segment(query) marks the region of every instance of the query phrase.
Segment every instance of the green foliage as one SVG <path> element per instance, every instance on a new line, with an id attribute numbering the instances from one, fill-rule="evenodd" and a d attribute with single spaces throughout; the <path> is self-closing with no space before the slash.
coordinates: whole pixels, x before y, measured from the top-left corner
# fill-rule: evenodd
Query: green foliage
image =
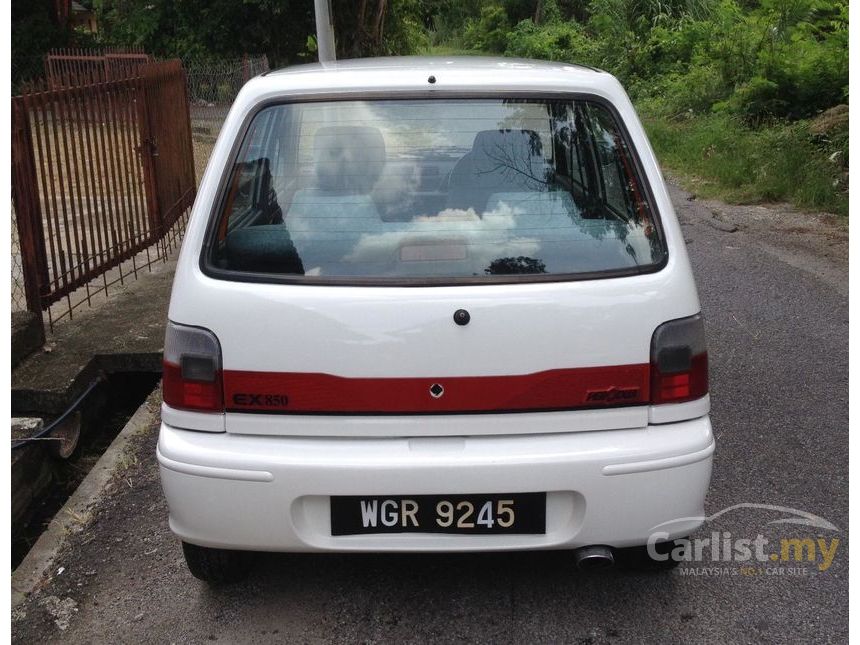
<path id="1" fill-rule="evenodd" d="M 539 20 L 539 24 L 552 24 L 560 22 L 562 19 L 561 8 L 556 0 L 542 0 L 540 4 Z"/>
<path id="2" fill-rule="evenodd" d="M 481 7 L 479 17 L 466 23 L 463 40 L 466 46 L 477 50 L 496 53 L 504 53 L 508 38 L 510 26 L 505 9 L 499 5 L 490 4 Z"/>
<path id="3" fill-rule="evenodd" d="M 480 12 L 481 4 L 480 0 L 433 0 L 423 3 L 419 15 L 420 19 L 425 25 L 434 45 L 442 44 L 458 48 L 462 45 L 464 28 L 467 23 L 476 19 Z"/>
<path id="4" fill-rule="evenodd" d="M 462 31 L 462 44 L 471 49 L 517 56 L 583 63 L 603 68 L 617 75 L 637 100 L 647 103 L 650 109 L 668 116 L 716 111 L 736 116 L 752 125 L 782 118 L 793 120 L 810 117 L 824 109 L 847 100 L 848 57 L 847 0 L 763 0 L 741 4 L 741 0 L 592 0 L 579 9 L 578 20 L 564 19 L 577 14 L 570 4 L 551 0 L 532 1 L 499 0 L 495 3 L 474 8 Z M 460 19 L 471 5 L 467 3 L 458 8 Z"/>
<path id="5" fill-rule="evenodd" d="M 760 76 L 755 76 L 747 81 L 738 85 L 735 90 L 725 101 L 713 103 L 714 112 L 725 111 L 729 113 L 738 115 L 744 120 L 751 123 L 758 121 L 767 115 L 771 115 L 788 113 L 791 107 L 789 103 L 781 98 L 780 85 L 776 82 Z M 702 106 L 700 110 L 708 106 Z"/>
<path id="6" fill-rule="evenodd" d="M 722 75 L 714 65 L 695 65 L 686 72 L 672 72 L 657 80 L 648 97 L 641 100 L 641 104 L 650 111 L 672 117 L 685 116 L 694 113 L 708 112 L 716 102 L 725 98 L 728 91 Z"/>
<path id="7" fill-rule="evenodd" d="M 94 9 L 97 14 L 101 31 L 106 44 L 126 46 L 131 45 L 141 46 L 148 52 L 162 56 L 177 56 L 201 60 L 235 58 L 245 53 L 266 53 L 273 64 L 284 64 L 296 60 L 306 47 L 308 34 L 314 33 L 313 3 L 296 0 L 244 0 L 240 2 L 228 0 L 148 0 L 94 0 Z"/>
<path id="8" fill-rule="evenodd" d="M 170 0 L 93 0 L 106 44 L 142 46 L 146 51 L 162 56 L 175 56 L 199 60 L 235 59 L 245 53 L 265 53 L 274 67 L 316 59 L 316 39 L 308 36 L 315 34 L 313 2 L 306 0 Z M 424 2 L 420 0 L 367 0 L 362 15 L 359 3 L 348 0 L 332 0 L 332 11 L 339 57 L 412 53 L 429 45 Z"/>
<path id="9" fill-rule="evenodd" d="M 732 0 L 723 0 L 712 8 L 707 20 L 681 21 L 670 31 L 676 36 L 667 40 L 676 47 L 676 65 L 660 74 L 660 60 L 654 60 L 655 67 L 625 70 L 641 77 L 658 79 L 653 86 L 660 91 L 647 92 L 648 98 L 663 97 L 665 111 L 670 114 L 691 108 L 695 112 L 720 111 L 735 115 L 752 124 L 771 121 L 775 118 L 799 119 L 811 116 L 828 107 L 847 100 L 847 83 L 848 63 L 846 6 L 839 0 L 825 8 L 820 0 L 765 0 L 756 11 L 746 12 Z M 649 35 L 650 44 L 661 46 L 666 34 L 654 30 Z"/>
<path id="10" fill-rule="evenodd" d="M 22 82 L 33 80 L 42 76 L 43 70 L 42 56 L 51 48 L 68 46 L 70 34 L 58 26 L 52 18 L 53 3 L 45 0 L 14 0 L 11 4 L 11 18 L 13 27 L 11 31 L 11 65 L 12 87 L 14 94 Z"/>
<path id="11" fill-rule="evenodd" d="M 548 60 L 574 62 L 583 64 L 596 65 L 601 62 L 599 52 L 598 43 L 591 39 L 580 24 L 573 22 L 557 22 L 539 26 L 530 20 L 524 20 L 517 24 L 509 36 L 506 53 L 510 56 Z"/>
<path id="12" fill-rule="evenodd" d="M 390 55 L 404 55 L 417 53 L 429 47 L 430 41 L 425 22 L 422 18 L 422 10 L 423 6 L 421 0 L 391 0 L 389 6 L 389 14 L 386 18 L 386 27 L 382 36 L 383 42 L 383 53 Z"/>

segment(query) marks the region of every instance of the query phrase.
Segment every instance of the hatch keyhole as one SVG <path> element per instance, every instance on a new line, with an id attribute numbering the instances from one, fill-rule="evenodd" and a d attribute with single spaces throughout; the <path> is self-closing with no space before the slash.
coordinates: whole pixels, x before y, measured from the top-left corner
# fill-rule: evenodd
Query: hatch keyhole
<path id="1" fill-rule="evenodd" d="M 455 323 L 462 326 L 467 325 L 470 321 L 471 317 L 468 311 L 464 309 L 458 309 L 454 314 L 453 318 Z"/>

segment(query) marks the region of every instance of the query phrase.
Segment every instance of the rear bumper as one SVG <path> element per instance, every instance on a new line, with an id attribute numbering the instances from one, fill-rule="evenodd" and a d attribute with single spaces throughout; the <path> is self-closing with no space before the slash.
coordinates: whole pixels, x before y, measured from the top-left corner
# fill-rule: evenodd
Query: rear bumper
<path id="1" fill-rule="evenodd" d="M 696 420 L 624 430 L 509 436 L 386 438 L 335 438 L 273 437 L 195 432 L 162 425 L 157 452 L 163 488 L 170 507 L 170 527 L 182 540 L 205 546 L 268 551 L 467 551 L 574 548 L 595 543 L 619 547 L 645 544 L 656 526 L 680 518 L 700 518 L 710 478 L 714 441 L 708 416 Z M 330 529 L 329 495 L 392 495 L 510 493 L 547 491 L 547 534 L 470 536 L 427 534 L 393 534 L 332 537 Z M 701 525 L 701 519 L 689 519 L 665 529 L 674 537 L 685 535 Z"/>

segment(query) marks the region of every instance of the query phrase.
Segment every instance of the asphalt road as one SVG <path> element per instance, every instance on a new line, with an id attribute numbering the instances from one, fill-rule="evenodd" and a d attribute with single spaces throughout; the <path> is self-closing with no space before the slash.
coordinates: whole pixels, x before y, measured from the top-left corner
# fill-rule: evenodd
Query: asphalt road
<path id="1" fill-rule="evenodd" d="M 792 513 L 756 508 L 738 508 L 709 523 L 696 537 L 729 531 L 734 538 L 808 537 L 840 540 L 829 569 L 820 572 L 816 562 L 762 564 L 697 562 L 668 574 L 618 572 L 578 574 L 566 552 L 474 555 L 264 556 L 247 583 L 216 591 L 193 579 L 184 567 L 177 542 L 169 534 L 153 458 L 154 433 L 139 440 L 137 455 L 94 511 L 92 524 L 70 541 L 57 563 L 65 569 L 13 615 L 13 641 L 114 642 L 424 642 L 428 641 L 613 643 L 618 642 L 823 642 L 847 640 L 848 590 L 848 360 L 847 231 L 829 220 L 780 209 L 723 206 L 688 200 L 683 192 L 673 189 L 698 281 L 709 337 L 714 428 L 719 439 L 707 508 L 709 515 L 741 503 L 777 505 L 812 513 L 835 526 L 825 529 L 793 524 L 767 524 Z"/>

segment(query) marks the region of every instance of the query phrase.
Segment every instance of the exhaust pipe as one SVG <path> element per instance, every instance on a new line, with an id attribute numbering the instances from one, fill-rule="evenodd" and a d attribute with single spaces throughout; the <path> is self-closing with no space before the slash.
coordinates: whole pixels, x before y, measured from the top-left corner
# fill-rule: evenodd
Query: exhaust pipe
<path id="1" fill-rule="evenodd" d="M 575 562 L 578 568 L 583 571 L 590 571 L 611 568 L 615 562 L 614 554 L 611 548 L 605 546 L 595 545 L 578 548 L 574 553 Z"/>

